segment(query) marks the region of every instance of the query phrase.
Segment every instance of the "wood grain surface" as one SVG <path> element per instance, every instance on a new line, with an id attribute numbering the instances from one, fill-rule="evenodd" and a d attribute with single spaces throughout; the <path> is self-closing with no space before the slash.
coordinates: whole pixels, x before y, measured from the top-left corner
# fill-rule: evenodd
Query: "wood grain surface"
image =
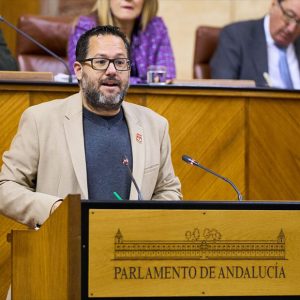
<path id="1" fill-rule="evenodd" d="M 175 171 L 181 182 L 185 200 L 202 200 L 206 199 L 225 200 L 230 200 L 238 198 L 234 191 L 227 183 L 204 171 L 183 163 L 180 157 L 184 154 L 190 155 L 205 166 L 232 180 L 241 191 L 246 200 L 300 200 L 300 186 L 296 184 L 300 179 L 300 170 L 299 161 L 300 145 L 298 138 L 300 129 L 299 124 L 300 105 L 298 92 L 293 92 L 243 89 L 172 87 L 131 87 L 127 99 L 131 102 L 146 106 L 163 115 L 169 122 L 172 147 L 172 157 Z M 17 128 L 20 116 L 26 107 L 57 98 L 63 98 L 77 91 L 78 86 L 41 84 L 37 85 L 8 84 L 0 83 L 0 108 L 0 156 L 8 148 Z"/>

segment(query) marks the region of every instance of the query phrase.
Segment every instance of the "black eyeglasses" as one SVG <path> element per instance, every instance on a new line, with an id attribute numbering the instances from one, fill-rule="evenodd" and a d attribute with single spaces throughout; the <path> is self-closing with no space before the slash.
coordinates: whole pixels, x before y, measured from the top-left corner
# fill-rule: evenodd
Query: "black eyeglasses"
<path id="1" fill-rule="evenodd" d="M 108 58 L 89 58 L 79 61 L 81 63 L 89 61 L 91 62 L 91 67 L 95 70 L 101 71 L 105 70 L 109 67 L 110 63 L 113 63 L 114 66 L 117 71 L 126 71 L 130 70 L 130 60 L 126 58 L 106 59 Z"/>
<path id="2" fill-rule="evenodd" d="M 297 24 L 295 25 L 300 26 L 300 19 L 297 19 L 294 15 L 293 13 L 287 11 L 287 9 L 286 11 L 282 5 L 283 0 L 278 0 L 278 3 L 282 13 L 284 17 L 285 23 L 289 25 L 290 24 Z"/>

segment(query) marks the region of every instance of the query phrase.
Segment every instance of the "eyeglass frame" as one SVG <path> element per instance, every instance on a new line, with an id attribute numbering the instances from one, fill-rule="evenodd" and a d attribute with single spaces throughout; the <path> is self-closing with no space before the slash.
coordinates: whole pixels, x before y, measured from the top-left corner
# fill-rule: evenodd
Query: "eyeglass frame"
<path id="1" fill-rule="evenodd" d="M 111 59 L 99 57 L 92 57 L 94 58 L 89 58 L 81 60 L 78 61 L 81 63 L 83 63 L 89 61 L 91 62 L 91 67 L 93 70 L 100 71 L 106 71 L 109 67 L 112 62 L 114 66 L 114 67 L 117 71 L 121 71 L 121 72 L 125 71 L 129 71 L 131 68 L 131 63 L 130 59 L 121 57 L 119 58 Z M 93 60 L 95 60 L 96 59 L 102 59 L 108 61 L 108 63 L 107 67 L 102 69 L 98 69 L 94 67 Z M 115 61 L 119 59 L 123 59 L 126 60 L 127 66 L 128 68 L 125 70 L 120 70 L 116 67 L 115 62 Z"/>
<path id="2" fill-rule="evenodd" d="M 292 24 L 290 23 L 296 24 L 297 27 L 300 27 L 300 19 L 297 19 L 289 14 L 284 8 L 282 5 L 283 0 L 278 0 L 278 4 L 281 11 L 284 17 L 287 24 Z"/>

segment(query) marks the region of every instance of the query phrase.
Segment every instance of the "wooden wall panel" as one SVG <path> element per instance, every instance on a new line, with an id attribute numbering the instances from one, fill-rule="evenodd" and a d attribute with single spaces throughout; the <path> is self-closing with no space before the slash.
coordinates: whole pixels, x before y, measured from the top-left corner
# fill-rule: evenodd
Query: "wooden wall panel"
<path id="1" fill-rule="evenodd" d="M 0 163 L 2 166 L 2 154 L 4 150 L 8 149 L 12 139 L 15 134 L 17 130 L 19 120 L 23 111 L 30 105 L 29 98 L 29 93 L 17 92 L 10 93 L 6 92 L 1 92 L 0 97 L 0 133 L 1 131 L 0 138 L 0 152 L 1 154 Z"/>
<path id="2" fill-rule="evenodd" d="M 243 175 L 245 172 L 244 160 L 245 154 L 245 147 L 244 104 L 242 100 L 232 100 L 228 98 L 216 99 L 212 101 L 211 97 L 200 96 L 196 97 L 182 96 L 174 96 L 161 98 L 153 96 L 147 100 L 147 106 L 167 118 L 170 125 L 170 135 L 172 143 L 172 157 L 175 168 L 175 172 L 180 179 L 182 184 L 184 197 L 186 200 L 207 199 L 234 200 L 237 196 L 229 184 L 202 170 L 188 165 L 182 161 L 182 155 L 186 154 L 191 156 L 207 167 L 212 169 L 216 172 L 232 179 L 244 193 L 245 189 L 245 184 Z"/>
<path id="3" fill-rule="evenodd" d="M 250 193 L 249 197 L 252 199 L 264 199 L 267 193 L 269 199 L 290 200 L 300 199 L 299 179 L 300 175 L 300 116 L 299 101 L 295 99 L 290 99 L 277 99 L 272 101 L 269 99 L 252 100 L 250 106 L 251 113 L 249 116 L 249 159 L 250 163 L 249 168 L 249 189 Z"/>
<path id="4" fill-rule="evenodd" d="M 69 96 L 71 94 L 68 92 L 54 92 L 49 95 L 49 94 L 42 91 L 40 91 L 38 92 L 32 93 L 30 99 L 30 105 L 36 105 L 50 100 L 59 99 L 63 99 Z"/>
<path id="5" fill-rule="evenodd" d="M 235 199 L 236 195 L 229 185 L 200 169 L 186 165 L 181 159 L 181 155 L 186 154 L 192 156 L 205 166 L 230 179 L 237 185 L 246 199 L 257 200 L 273 199 L 292 200 L 300 199 L 300 187 L 296 184 L 300 181 L 299 158 L 300 143 L 297 138 L 299 130 L 299 119 L 300 110 L 297 92 L 289 93 L 282 91 L 252 91 L 213 89 L 165 88 L 156 88 L 134 87 L 129 89 L 128 100 L 151 108 L 168 119 L 170 126 L 170 134 L 172 146 L 172 157 L 175 170 L 182 183 L 184 198 L 188 200 L 226 199 Z M 7 149 L 16 131 L 21 113 L 27 106 L 57 98 L 62 98 L 79 90 L 77 86 L 48 85 L 30 86 L 16 85 L 0 86 L 3 91 L 0 95 L 0 124 L 1 128 L 0 155 Z"/>

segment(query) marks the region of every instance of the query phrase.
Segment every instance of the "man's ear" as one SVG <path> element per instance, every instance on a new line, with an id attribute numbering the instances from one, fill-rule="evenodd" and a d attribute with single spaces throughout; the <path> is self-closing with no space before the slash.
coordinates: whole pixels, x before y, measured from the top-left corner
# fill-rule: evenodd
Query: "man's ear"
<path id="1" fill-rule="evenodd" d="M 270 8 L 270 11 L 275 5 L 276 7 L 277 1 L 277 0 L 272 0 Z"/>
<path id="2" fill-rule="evenodd" d="M 77 80 L 81 80 L 82 78 L 82 67 L 81 63 L 80 63 L 77 61 L 75 61 L 73 66 L 74 70 Z"/>
<path id="3" fill-rule="evenodd" d="M 276 7 L 276 1 L 278 0 L 272 0 L 269 10 L 269 14 L 272 15 L 274 11 L 275 5 Z"/>

